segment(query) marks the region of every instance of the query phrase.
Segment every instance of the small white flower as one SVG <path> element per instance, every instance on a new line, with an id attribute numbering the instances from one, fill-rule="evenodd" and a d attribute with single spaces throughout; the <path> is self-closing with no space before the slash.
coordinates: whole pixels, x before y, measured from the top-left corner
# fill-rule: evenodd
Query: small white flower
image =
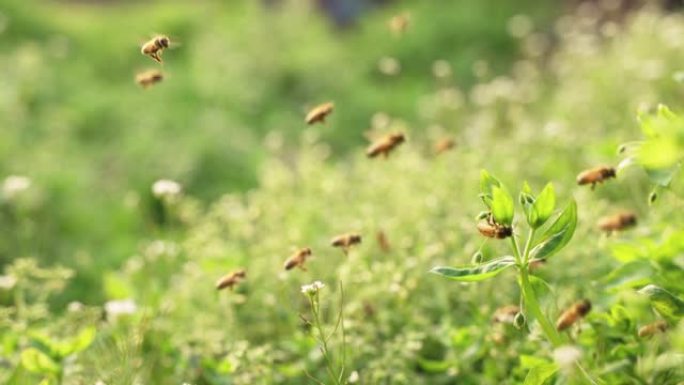
<path id="1" fill-rule="evenodd" d="M 562 346 L 554 350 L 553 355 L 554 359 L 559 366 L 563 368 L 570 368 L 580 359 L 582 355 L 582 351 L 576 346 L 566 345 L 567 346 Z"/>
<path id="2" fill-rule="evenodd" d="M 159 198 L 172 197 L 176 196 L 180 194 L 182 190 L 182 188 L 180 184 L 174 181 L 166 179 L 162 179 L 155 182 L 152 186 L 152 192 L 155 197 Z"/>
<path id="3" fill-rule="evenodd" d="M 348 383 L 352 383 L 351 384 L 358 382 L 359 378 L 359 375 L 357 371 L 355 370 L 356 371 L 352 371 L 348 379 Z"/>
<path id="4" fill-rule="evenodd" d="M 31 186 L 31 181 L 28 177 L 24 176 L 11 175 L 5 178 L 2 185 L 2 190 L 3 196 L 7 199 L 12 199 L 26 190 Z"/>
<path id="5" fill-rule="evenodd" d="M 78 312 L 83 310 L 84 308 L 84 304 L 80 302 L 76 301 L 73 301 L 68 304 L 67 309 L 70 312 Z"/>
<path id="6" fill-rule="evenodd" d="M 0 277 L 0 289 L 4 289 L 9 290 L 13 288 L 17 281 L 15 277 L 11 275 L 3 275 L 1 276 Z"/>
<path id="7" fill-rule="evenodd" d="M 108 319 L 112 321 L 116 321 L 120 316 L 134 314 L 137 310 L 137 306 L 135 302 L 131 299 L 127 299 L 123 300 L 115 300 L 109 301 L 104 305 L 106 314 Z"/>
<path id="8" fill-rule="evenodd" d="M 302 293 L 309 295 L 313 295 L 317 293 L 321 289 L 325 287 L 325 285 L 320 281 L 316 281 L 311 284 L 307 285 L 303 285 L 301 289 Z"/>

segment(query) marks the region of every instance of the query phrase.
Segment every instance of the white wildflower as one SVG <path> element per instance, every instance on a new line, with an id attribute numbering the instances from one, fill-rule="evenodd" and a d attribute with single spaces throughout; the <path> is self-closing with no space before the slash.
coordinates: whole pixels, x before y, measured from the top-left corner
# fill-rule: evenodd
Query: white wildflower
<path id="1" fill-rule="evenodd" d="M 348 379 L 348 383 L 352 383 L 351 384 L 358 382 L 359 378 L 359 375 L 357 371 L 355 370 L 356 371 L 352 371 Z"/>
<path id="2" fill-rule="evenodd" d="M 68 304 L 67 309 L 70 312 L 78 312 L 83 310 L 84 308 L 84 304 L 78 301 L 73 301 Z"/>
<path id="3" fill-rule="evenodd" d="M 121 316 L 133 314 L 137 311 L 137 306 L 135 302 L 131 299 L 126 299 L 124 300 L 116 300 L 108 301 L 104 306 L 107 317 L 107 319 L 114 322 Z"/>
<path id="4" fill-rule="evenodd" d="M 1 275 L 0 278 L 0 289 L 4 289 L 9 290 L 13 288 L 17 281 L 15 277 L 11 275 Z"/>
<path id="5" fill-rule="evenodd" d="M 567 346 L 562 346 L 554 350 L 553 355 L 554 359 L 558 365 L 562 368 L 570 368 L 581 358 L 582 352 L 578 347 L 569 345 L 565 345 Z"/>
<path id="6" fill-rule="evenodd" d="M 160 198 L 174 197 L 179 195 L 181 193 L 182 189 L 181 185 L 174 181 L 166 179 L 162 179 L 155 182 L 152 186 L 152 192 L 155 197 Z"/>
<path id="7" fill-rule="evenodd" d="M 325 287 L 325 285 L 320 281 L 316 281 L 311 284 L 307 285 L 303 285 L 301 289 L 302 293 L 308 295 L 313 295 L 317 293 L 321 289 Z"/>
<path id="8" fill-rule="evenodd" d="M 2 185 L 2 192 L 3 196 L 7 199 L 12 199 L 23 192 L 27 190 L 31 185 L 31 179 L 25 176 L 12 175 L 5 178 Z"/>

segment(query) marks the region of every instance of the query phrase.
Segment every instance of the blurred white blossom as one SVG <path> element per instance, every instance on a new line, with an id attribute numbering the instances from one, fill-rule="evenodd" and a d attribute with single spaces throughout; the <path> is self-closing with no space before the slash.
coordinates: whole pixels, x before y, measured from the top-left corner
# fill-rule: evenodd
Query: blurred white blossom
<path id="1" fill-rule="evenodd" d="M 174 181 L 166 179 L 162 179 L 155 182 L 152 186 L 152 192 L 155 197 L 160 198 L 169 198 L 177 196 L 181 193 L 182 189 L 181 185 Z"/>
<path id="2" fill-rule="evenodd" d="M 122 300 L 116 300 L 108 301 L 104 306 L 107 317 L 107 319 L 115 322 L 120 316 L 129 315 L 134 314 L 137 310 L 137 306 L 135 302 L 131 299 L 126 299 Z"/>
<path id="3" fill-rule="evenodd" d="M 567 346 L 562 346 L 554 350 L 553 355 L 554 359 L 558 365 L 562 368 L 570 368 L 581 358 L 582 352 L 578 347 L 569 345 L 565 345 Z"/>
<path id="4" fill-rule="evenodd" d="M 28 177 L 24 176 L 11 175 L 5 178 L 3 182 L 2 189 L 3 196 L 7 199 L 12 199 L 26 190 L 31 187 L 31 181 Z"/>
<path id="5" fill-rule="evenodd" d="M 9 290 L 13 288 L 17 281 L 15 277 L 11 275 L 1 275 L 0 278 L 0 289 L 4 289 Z"/>
<path id="6" fill-rule="evenodd" d="M 302 293 L 306 294 L 307 295 L 313 295 L 317 293 L 321 289 L 325 287 L 325 285 L 320 281 L 316 281 L 311 284 L 307 285 L 303 285 L 301 288 Z"/>

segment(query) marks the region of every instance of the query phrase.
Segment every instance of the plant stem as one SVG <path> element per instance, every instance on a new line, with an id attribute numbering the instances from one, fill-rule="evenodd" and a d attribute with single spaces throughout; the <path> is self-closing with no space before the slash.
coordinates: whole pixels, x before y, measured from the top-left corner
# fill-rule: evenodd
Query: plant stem
<path id="1" fill-rule="evenodd" d="M 319 339 L 322 345 L 321 351 L 326 362 L 326 366 L 329 375 L 337 385 L 341 383 L 335 374 L 332 362 L 329 356 L 329 352 L 327 342 L 327 338 L 321 324 L 319 312 L 319 304 L 318 300 L 311 296 L 310 299 L 312 310 L 314 317 L 314 323 L 318 331 L 320 337 Z M 314 295 L 318 297 L 318 294 Z"/>

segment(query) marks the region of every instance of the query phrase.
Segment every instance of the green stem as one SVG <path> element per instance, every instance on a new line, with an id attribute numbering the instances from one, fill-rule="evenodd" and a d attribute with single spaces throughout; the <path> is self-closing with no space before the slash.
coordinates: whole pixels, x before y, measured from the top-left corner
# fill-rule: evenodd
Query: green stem
<path id="1" fill-rule="evenodd" d="M 333 380 L 336 384 L 340 384 L 340 382 L 335 374 L 332 362 L 329 356 L 329 351 L 327 343 L 327 339 L 324 331 L 323 331 L 320 319 L 318 301 L 314 299 L 314 296 L 310 296 L 310 300 L 312 309 L 312 312 L 314 316 L 314 323 L 318 331 L 320 337 L 319 339 L 322 345 L 321 350 L 324 358 L 326 362 L 327 370 L 329 375 Z"/>

